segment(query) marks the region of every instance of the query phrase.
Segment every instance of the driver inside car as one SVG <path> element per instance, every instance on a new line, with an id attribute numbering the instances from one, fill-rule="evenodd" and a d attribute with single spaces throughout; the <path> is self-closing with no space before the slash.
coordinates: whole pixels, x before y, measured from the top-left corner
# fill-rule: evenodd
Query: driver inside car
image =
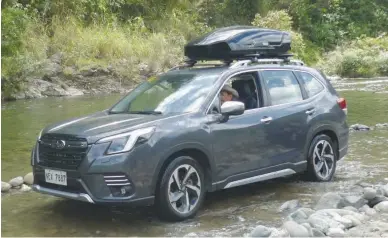
<path id="1" fill-rule="evenodd" d="M 221 106 L 224 102 L 229 101 L 238 101 L 238 99 L 239 95 L 237 91 L 228 85 L 224 85 L 220 93 L 221 101 Z"/>

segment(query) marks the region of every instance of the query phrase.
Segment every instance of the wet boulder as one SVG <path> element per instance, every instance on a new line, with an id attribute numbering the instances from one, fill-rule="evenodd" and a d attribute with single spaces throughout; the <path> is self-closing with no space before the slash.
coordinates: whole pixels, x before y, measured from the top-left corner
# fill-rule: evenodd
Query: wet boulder
<path id="1" fill-rule="evenodd" d="M 343 208 L 343 209 L 355 212 L 358 212 L 358 209 L 352 206 L 347 206 Z"/>
<path id="2" fill-rule="evenodd" d="M 329 228 L 328 232 L 327 233 L 328 236 L 331 237 L 344 237 L 345 235 L 345 234 L 344 230 L 343 230 L 339 228 Z"/>
<path id="3" fill-rule="evenodd" d="M 280 212 L 284 212 L 287 213 L 292 212 L 299 208 L 300 206 L 301 208 L 301 206 L 298 200 L 292 200 L 285 202 L 279 209 Z"/>
<path id="4" fill-rule="evenodd" d="M 370 187 L 366 187 L 365 189 L 364 187 L 364 193 L 363 197 L 367 200 L 371 200 L 375 198 L 377 194 L 377 191 L 374 189 Z"/>
<path id="5" fill-rule="evenodd" d="M 286 231 L 287 230 L 291 237 L 309 237 L 309 233 L 307 228 L 305 227 L 296 223 L 297 222 L 292 221 L 288 221 L 284 223 L 282 229 L 283 227 Z"/>
<path id="6" fill-rule="evenodd" d="M 351 195 L 349 196 L 344 197 L 344 204 L 348 206 L 354 207 L 356 210 L 360 208 L 369 202 L 361 196 L 357 196 Z"/>
<path id="7" fill-rule="evenodd" d="M 292 213 L 287 217 L 289 221 L 294 221 L 299 224 L 307 222 L 308 216 L 303 210 L 299 209 L 298 210 Z"/>
<path id="8" fill-rule="evenodd" d="M 9 183 L 5 182 L 2 181 L 1 184 L 1 192 L 7 192 L 11 189 L 11 185 Z"/>
<path id="9" fill-rule="evenodd" d="M 318 229 L 314 228 L 312 228 L 312 237 L 324 237 L 326 236 L 323 232 Z"/>
<path id="10" fill-rule="evenodd" d="M 280 237 L 284 238 L 282 237 L 290 237 L 290 235 L 287 230 L 286 230 L 283 228 L 279 229 L 274 229 L 271 233 L 269 237 L 269 238 L 273 238 L 277 237 L 276 238 Z"/>
<path id="11" fill-rule="evenodd" d="M 377 211 L 376 213 L 375 209 L 372 208 L 367 205 L 365 205 L 359 209 L 359 211 L 364 213 L 368 216 L 373 216 L 377 214 Z"/>
<path id="12" fill-rule="evenodd" d="M 355 217 L 350 215 L 346 215 L 342 217 L 346 219 L 347 219 L 351 221 L 352 221 L 352 226 L 350 227 L 353 227 L 358 226 L 362 224 L 360 220 L 359 220 Z"/>
<path id="13" fill-rule="evenodd" d="M 325 194 L 320 198 L 315 207 L 315 210 L 328 209 L 332 208 L 334 209 L 346 207 L 345 206 L 342 196 L 341 196 L 337 193 L 334 192 L 330 192 Z"/>
<path id="14" fill-rule="evenodd" d="M 269 228 L 265 226 L 261 225 L 257 226 L 250 234 L 250 237 L 269 237 L 271 234 L 273 230 L 272 228 Z"/>
<path id="15" fill-rule="evenodd" d="M 350 128 L 351 129 L 357 131 L 369 131 L 370 129 L 371 128 L 365 125 L 359 124 L 353 124 L 355 125 L 351 125 Z"/>
<path id="16" fill-rule="evenodd" d="M 25 175 L 23 181 L 24 179 L 24 183 L 28 185 L 32 185 L 33 184 L 34 176 L 33 178 L 33 173 L 31 172 Z"/>
<path id="17" fill-rule="evenodd" d="M 376 196 L 376 197 L 369 201 L 368 200 L 368 205 L 371 207 L 373 207 L 382 202 L 387 201 L 388 201 L 388 198 L 384 196 Z"/>
<path id="18" fill-rule="evenodd" d="M 375 125 L 376 128 L 383 129 L 388 129 L 388 123 L 379 123 Z"/>
<path id="19" fill-rule="evenodd" d="M 386 213 L 388 213 L 388 201 L 384 201 L 380 203 L 375 206 L 374 209 L 379 212 Z"/>
<path id="20" fill-rule="evenodd" d="M 15 178 L 14 178 L 9 181 L 9 184 L 13 187 L 17 187 L 22 185 L 24 181 L 23 182 L 23 177 L 19 176 Z"/>

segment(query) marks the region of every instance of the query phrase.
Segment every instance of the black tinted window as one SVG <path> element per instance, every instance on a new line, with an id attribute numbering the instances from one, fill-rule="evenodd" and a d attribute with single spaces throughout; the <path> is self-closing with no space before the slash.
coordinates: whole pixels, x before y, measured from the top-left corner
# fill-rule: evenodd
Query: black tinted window
<path id="1" fill-rule="evenodd" d="M 306 92 L 307 90 L 308 97 L 311 97 L 317 94 L 323 90 L 324 88 L 322 84 L 315 78 L 310 74 L 308 73 L 302 72 L 298 72 L 298 73 L 303 81 L 305 86 Z"/>
<path id="2" fill-rule="evenodd" d="M 299 83 L 298 82 L 294 75 L 291 71 L 279 70 L 266 70 L 262 72 L 265 82 L 267 85 L 271 99 L 272 105 L 276 105 L 295 102 L 303 100 L 303 98 Z"/>

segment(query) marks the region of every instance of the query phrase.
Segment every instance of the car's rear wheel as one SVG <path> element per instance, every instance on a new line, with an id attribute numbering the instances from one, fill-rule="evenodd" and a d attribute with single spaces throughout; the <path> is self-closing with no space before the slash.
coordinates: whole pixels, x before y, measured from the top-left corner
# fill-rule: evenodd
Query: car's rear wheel
<path id="1" fill-rule="evenodd" d="M 203 203 L 205 192 L 205 182 L 203 169 L 199 163 L 194 159 L 188 156 L 182 156 L 173 160 L 167 167 L 162 176 L 159 188 L 157 188 L 156 202 L 159 214 L 160 217 L 165 220 L 176 221 L 181 221 L 193 217 L 197 212 Z"/>
<path id="2" fill-rule="evenodd" d="M 333 177 L 336 170 L 337 160 L 337 154 L 335 150 L 335 146 L 333 142 L 329 136 L 322 134 L 315 137 L 312 142 L 308 154 L 308 164 L 306 174 L 308 180 L 316 181 L 321 182 L 331 181 Z"/>

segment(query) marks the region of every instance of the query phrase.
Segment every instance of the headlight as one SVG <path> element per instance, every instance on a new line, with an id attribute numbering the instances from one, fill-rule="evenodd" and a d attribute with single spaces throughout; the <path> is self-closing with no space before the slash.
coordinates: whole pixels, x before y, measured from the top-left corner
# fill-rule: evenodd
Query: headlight
<path id="1" fill-rule="evenodd" d="M 146 141 L 150 138 L 153 133 L 155 129 L 154 127 L 147 127 L 149 128 L 144 128 L 121 134 L 108 137 L 99 140 L 97 143 L 100 143 L 111 142 L 108 149 L 106 153 L 109 154 L 113 154 L 125 152 L 129 151 L 133 148 L 136 143 L 138 143 Z"/>

